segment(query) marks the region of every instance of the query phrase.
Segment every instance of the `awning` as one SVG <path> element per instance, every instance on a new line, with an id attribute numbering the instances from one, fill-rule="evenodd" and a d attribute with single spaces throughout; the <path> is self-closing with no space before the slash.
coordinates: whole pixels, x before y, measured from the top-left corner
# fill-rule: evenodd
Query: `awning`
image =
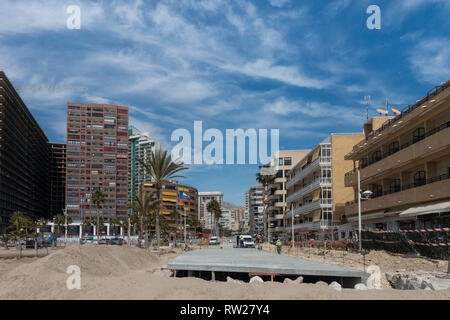
<path id="1" fill-rule="evenodd" d="M 450 212 L 450 201 L 444 201 L 446 202 L 441 202 L 422 206 L 418 206 L 410 208 L 406 210 L 399 214 L 399 216 L 415 216 L 429 214 L 433 213 Z"/>
<path id="2" fill-rule="evenodd" d="M 382 211 L 378 212 L 369 214 L 361 214 L 361 218 L 362 222 L 364 220 L 374 219 L 384 217 L 385 214 L 384 211 Z M 349 222 L 353 222 L 358 221 L 358 215 L 355 216 L 347 218 Z"/>

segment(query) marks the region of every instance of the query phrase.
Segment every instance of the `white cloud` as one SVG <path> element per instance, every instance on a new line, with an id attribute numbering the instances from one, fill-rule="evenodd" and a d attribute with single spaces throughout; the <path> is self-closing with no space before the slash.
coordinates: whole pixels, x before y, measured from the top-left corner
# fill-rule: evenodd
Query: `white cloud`
<path id="1" fill-rule="evenodd" d="M 410 57 L 411 68 L 412 72 L 416 74 L 416 78 L 421 82 L 428 82 L 437 85 L 448 80 L 450 77 L 450 40 L 439 38 L 423 40 L 418 44 L 415 47 L 411 52 Z"/>
<path id="2" fill-rule="evenodd" d="M 321 89 L 327 86 L 327 81 L 312 78 L 300 73 L 297 67 L 293 66 L 282 66 L 273 64 L 273 62 L 262 59 L 242 65 L 225 65 L 224 69 L 245 74 L 249 76 L 256 77 L 265 78 L 280 81 L 295 86 L 308 88 Z"/>
<path id="3" fill-rule="evenodd" d="M 290 2 L 290 0 L 269 0 L 270 4 L 273 6 L 281 8 L 282 7 L 286 4 Z"/>

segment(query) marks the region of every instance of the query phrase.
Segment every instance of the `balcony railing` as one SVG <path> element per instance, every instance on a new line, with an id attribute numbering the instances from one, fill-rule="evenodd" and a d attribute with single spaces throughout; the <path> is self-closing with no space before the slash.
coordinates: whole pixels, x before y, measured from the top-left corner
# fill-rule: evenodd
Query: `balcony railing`
<path id="1" fill-rule="evenodd" d="M 396 148 L 387 152 L 381 156 L 372 159 L 365 164 L 361 164 L 360 168 L 362 169 L 368 167 L 368 166 L 377 162 L 408 147 L 425 139 L 441 131 L 450 127 L 450 121 L 446 121 L 448 122 L 444 123 L 437 127 L 427 132 L 426 134 L 419 136 Z M 356 172 L 358 168 L 356 168 L 346 173 L 345 176 L 347 176 Z"/>
<path id="2" fill-rule="evenodd" d="M 396 122 L 398 121 L 424 103 L 428 101 L 433 97 L 437 95 L 449 87 L 450 85 L 449 83 L 446 83 L 434 88 L 428 92 L 425 98 L 417 102 L 413 105 L 410 105 L 403 109 L 401 113 L 393 118 L 388 120 L 378 129 L 369 133 L 365 139 L 361 141 L 353 147 L 353 151 L 357 150 L 360 147 L 370 139 L 376 136 Z"/>
<path id="3" fill-rule="evenodd" d="M 318 188 L 319 187 L 327 186 L 331 186 L 332 180 L 331 182 L 331 178 L 320 178 L 305 186 L 299 190 L 294 193 L 290 195 L 286 198 L 286 202 L 290 202 L 295 199 L 308 193 Z"/>
<path id="4" fill-rule="evenodd" d="M 286 188 L 288 188 L 297 182 L 301 179 L 306 176 L 311 172 L 318 167 L 319 167 L 320 162 L 320 158 L 317 158 L 316 160 L 312 162 L 306 167 L 295 175 L 286 183 Z"/>
<path id="5" fill-rule="evenodd" d="M 444 174 L 442 175 L 441 175 L 426 179 L 422 179 L 418 180 L 411 184 L 407 184 L 402 186 L 396 186 L 387 190 L 383 192 L 381 192 L 373 193 L 371 197 L 368 201 L 372 199 L 379 198 L 379 197 L 395 193 L 418 187 L 436 182 L 437 182 L 445 180 L 450 179 L 450 174 Z M 346 205 L 351 205 L 357 203 L 357 200 L 352 201 L 346 202 Z"/>

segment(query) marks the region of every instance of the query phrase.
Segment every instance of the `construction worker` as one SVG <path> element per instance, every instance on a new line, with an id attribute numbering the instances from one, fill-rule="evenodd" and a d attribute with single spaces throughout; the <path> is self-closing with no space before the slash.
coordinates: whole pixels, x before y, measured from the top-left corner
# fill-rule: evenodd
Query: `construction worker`
<path id="1" fill-rule="evenodd" d="M 279 254 L 281 254 L 282 244 L 281 240 L 279 238 L 276 242 L 277 252 Z"/>
<path id="2" fill-rule="evenodd" d="M 261 243 L 261 236 L 259 235 L 257 236 L 258 250 L 262 250 Z"/>
<path id="3" fill-rule="evenodd" d="M 242 235 L 240 237 L 240 247 L 242 248 L 244 245 L 244 239 Z"/>

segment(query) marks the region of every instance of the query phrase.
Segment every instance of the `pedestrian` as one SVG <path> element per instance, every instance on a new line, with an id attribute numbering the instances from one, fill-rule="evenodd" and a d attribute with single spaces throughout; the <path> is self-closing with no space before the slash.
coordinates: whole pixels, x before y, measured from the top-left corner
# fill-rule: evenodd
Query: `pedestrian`
<path id="1" fill-rule="evenodd" d="M 279 254 L 281 254 L 282 244 L 281 240 L 279 238 L 276 242 L 277 252 Z"/>

